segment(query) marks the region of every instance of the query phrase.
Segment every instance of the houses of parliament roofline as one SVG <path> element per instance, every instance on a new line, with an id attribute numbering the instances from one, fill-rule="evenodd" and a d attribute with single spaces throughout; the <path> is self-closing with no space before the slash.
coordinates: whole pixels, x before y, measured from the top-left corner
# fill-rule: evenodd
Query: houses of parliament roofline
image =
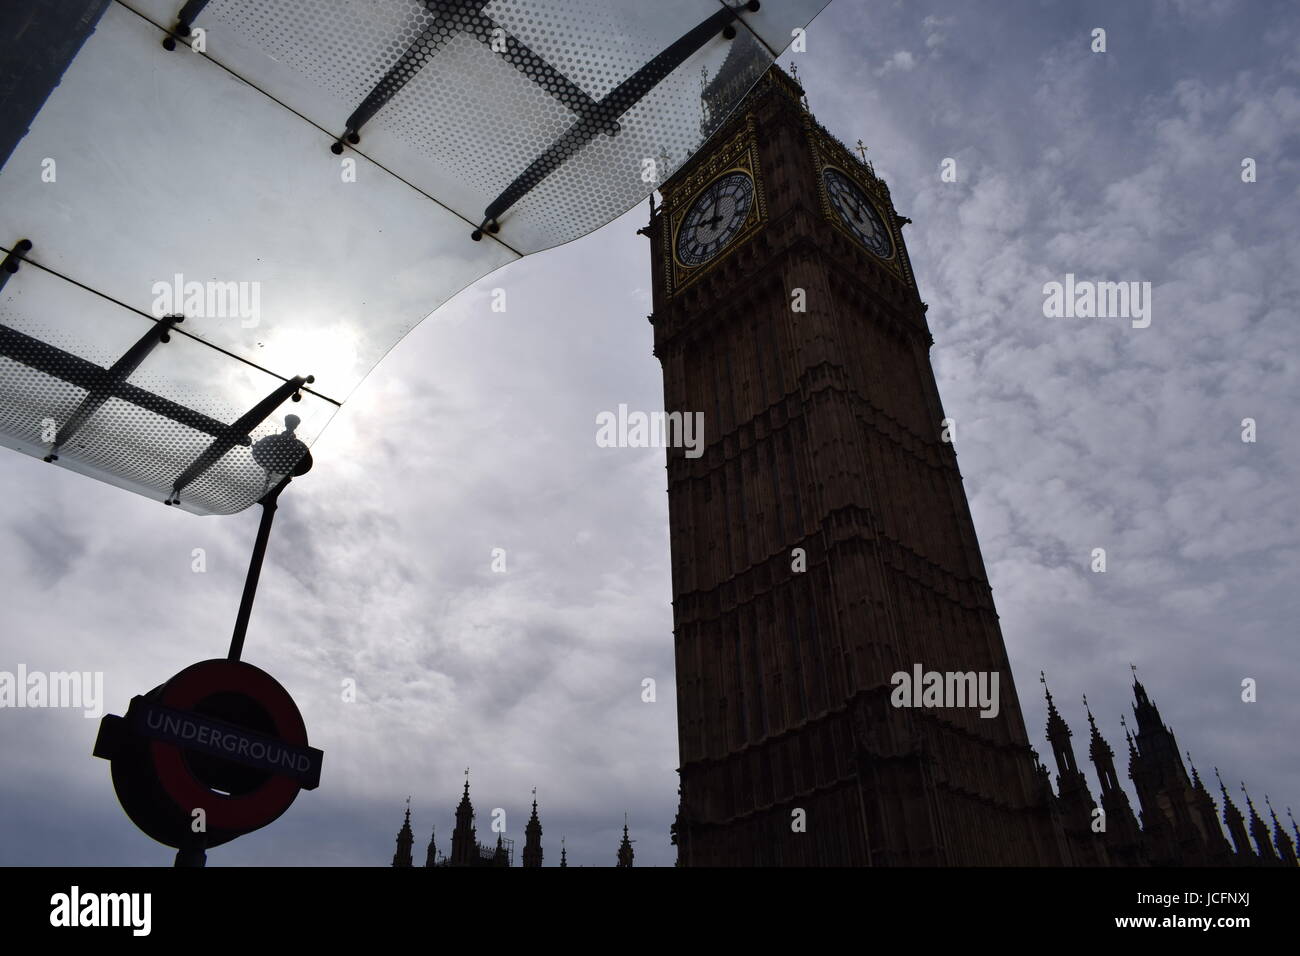
<path id="1" fill-rule="evenodd" d="M 1057 769 L 1057 787 L 1053 791 L 1048 770 L 1039 760 L 1036 767 L 1058 829 L 1065 834 L 1069 862 L 1078 866 L 1296 866 L 1300 832 L 1291 816 L 1291 833 L 1282 825 L 1266 795 L 1264 800 L 1273 824 L 1270 831 L 1242 782 L 1248 814 L 1241 813 L 1215 767 L 1222 805 L 1222 811 L 1187 753 L 1187 765 L 1174 736 L 1133 668 L 1133 727 L 1121 716 L 1128 756 L 1127 774 L 1139 799 L 1136 814 L 1118 780 L 1112 748 L 1101 734 L 1085 695 L 1082 699 L 1089 726 L 1089 754 L 1100 789 L 1100 800 L 1094 800 L 1087 779 L 1077 764 L 1070 739 L 1072 732 L 1057 708 L 1044 674 L 1040 671 L 1048 712 L 1046 735 Z"/>
<path id="2" fill-rule="evenodd" d="M 514 867 L 514 842 L 498 832 L 495 846 L 478 842 L 474 821 L 475 816 L 470 797 L 467 769 L 462 798 L 455 811 L 455 823 L 448 853 L 439 852 L 436 843 L 436 829 L 432 831 L 425 853 L 424 867 Z M 541 867 L 543 863 L 542 828 L 534 788 L 531 814 L 525 826 L 525 843 L 521 857 L 521 865 L 525 868 Z M 410 800 L 408 796 L 404 819 L 396 840 L 397 847 L 391 865 L 398 868 L 414 867 L 414 835 L 410 820 Z M 622 840 L 616 852 L 617 867 L 633 867 L 634 854 L 625 817 Z M 561 868 L 568 867 L 567 851 L 562 838 L 559 864 Z"/>
<path id="3" fill-rule="evenodd" d="M 1089 782 L 1076 759 L 1071 741 L 1073 734 L 1057 706 L 1044 674 L 1040 672 L 1047 708 L 1046 737 L 1058 769 L 1054 788 L 1048 768 L 1034 754 L 1043 800 L 1064 845 L 1066 865 L 1103 867 L 1108 866 L 1297 866 L 1300 830 L 1288 806 L 1290 833 L 1281 822 L 1267 794 L 1263 797 L 1271 828 L 1241 782 L 1246 812 L 1236 805 L 1216 767 L 1214 772 L 1220 794 L 1217 802 L 1188 754 L 1186 765 L 1175 738 L 1133 670 L 1133 726 L 1122 716 L 1128 761 L 1127 773 L 1138 799 L 1136 811 L 1119 780 L 1112 748 L 1102 735 L 1085 696 L 1082 700 L 1089 727 L 1089 755 L 1101 793 L 1095 800 Z M 490 866 L 514 866 L 514 842 L 498 834 L 495 846 L 478 842 L 467 774 L 448 853 L 440 853 L 432 833 L 423 860 L 425 867 Z M 534 789 L 531 814 L 525 826 L 525 844 L 521 858 L 523 868 L 543 866 L 542 828 Z M 391 866 L 412 868 L 414 841 L 408 801 Z M 612 857 L 617 867 L 633 866 L 634 853 L 625 819 L 621 843 Z M 559 866 L 568 867 L 567 851 L 562 842 Z"/>

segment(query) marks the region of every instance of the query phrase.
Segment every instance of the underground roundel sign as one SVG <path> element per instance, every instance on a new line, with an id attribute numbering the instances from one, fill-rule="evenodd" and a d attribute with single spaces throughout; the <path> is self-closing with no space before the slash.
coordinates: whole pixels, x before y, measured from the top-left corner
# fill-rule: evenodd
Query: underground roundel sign
<path id="1" fill-rule="evenodd" d="M 315 789 L 319 781 L 323 752 L 309 746 L 301 714 L 285 688 L 263 670 L 242 661 L 213 659 L 190 666 L 147 694 L 133 698 L 125 717 L 108 715 L 103 719 L 94 753 L 111 761 L 114 786 L 123 808 L 136 825 L 156 840 L 172 847 L 212 847 L 271 823 L 289 808 L 301 789 Z"/>

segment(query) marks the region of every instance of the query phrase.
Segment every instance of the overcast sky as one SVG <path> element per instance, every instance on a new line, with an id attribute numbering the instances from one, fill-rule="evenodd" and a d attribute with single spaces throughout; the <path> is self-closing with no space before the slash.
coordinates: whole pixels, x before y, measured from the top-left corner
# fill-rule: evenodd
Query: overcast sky
<path id="1" fill-rule="evenodd" d="M 1118 755 L 1132 664 L 1203 775 L 1246 781 L 1257 804 L 1300 807 L 1300 664 L 1296 652 L 1300 439 L 1296 437 L 1300 18 L 1288 1 L 834 3 L 810 27 L 807 54 L 791 54 L 817 118 L 848 143 L 862 137 L 895 199 L 936 343 L 932 355 L 1033 744 L 1047 757 L 1038 671 L 1043 668 L 1085 760 L 1084 694 Z M 666 491 L 662 450 L 597 448 L 595 418 L 601 410 L 662 408 L 661 372 L 653 354 L 644 205 L 588 237 L 507 266 L 459 295 L 410 333 L 361 385 L 313 448 L 317 468 L 287 491 L 278 516 L 244 657 L 275 675 L 295 695 L 324 763 L 323 782 L 270 827 L 210 852 L 209 864 L 387 865 L 408 794 L 420 860 L 432 825 L 445 852 L 466 766 L 485 842 L 492 808 L 503 807 L 518 856 L 532 787 L 538 787 L 547 865 L 557 864 L 562 834 L 573 865 L 612 865 L 626 811 L 640 866 L 673 862 L 668 830 L 676 809 L 676 745 Z M 0 570 L 6 585 L 0 669 L 104 671 L 109 712 L 198 659 L 224 655 L 259 514 L 201 519 L 11 452 L 0 455 Z M 90 757 L 98 723 L 70 710 L 0 711 L 0 863 L 165 865 L 172 853 L 140 834 L 117 807 L 106 763 Z M 1151 327 L 1135 330 L 1127 319 L 1044 318 L 1043 285 L 1066 276 L 1152 283 Z M 1258 680 L 1258 702 L 1241 701 L 1242 678 Z M 1107 52 L 1091 53 L 1093 27 L 1105 27 Z M 1244 157 L 1257 161 L 1257 183 L 1241 182 Z M 1107 549 L 1106 574 L 1088 568 L 1097 547 Z M 943 159 L 956 159 L 957 182 L 940 181 Z M 493 548 L 506 549 L 506 574 L 491 571 Z M 192 572 L 192 549 L 205 548 L 207 573 Z M 1245 417 L 1257 421 L 1258 441 L 1240 440 Z M 641 701 L 645 677 L 657 680 L 657 702 Z M 506 290 L 507 311 L 491 311 L 495 288 Z M 346 679 L 357 681 L 357 702 L 340 699 Z"/>

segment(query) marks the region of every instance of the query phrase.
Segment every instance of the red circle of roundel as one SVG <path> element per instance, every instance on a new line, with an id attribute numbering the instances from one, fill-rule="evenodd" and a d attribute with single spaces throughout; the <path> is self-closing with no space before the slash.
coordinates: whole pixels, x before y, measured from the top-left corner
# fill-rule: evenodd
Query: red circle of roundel
<path id="1" fill-rule="evenodd" d="M 291 778 L 273 773 L 261 787 L 240 796 L 225 796 L 215 793 L 195 778 L 185 764 L 181 746 L 156 739 L 150 745 L 153 762 L 163 787 L 178 806 L 192 812 L 196 808 L 204 808 L 208 826 L 221 829 L 255 829 L 272 821 L 284 812 L 297 796 L 301 786 Z M 174 710 L 190 711 L 204 698 L 220 692 L 242 694 L 257 702 L 272 719 L 277 739 L 296 746 L 307 746 L 307 732 L 300 713 L 288 692 L 269 674 L 246 662 L 212 658 L 192 665 L 171 678 L 164 687 L 159 703 Z"/>

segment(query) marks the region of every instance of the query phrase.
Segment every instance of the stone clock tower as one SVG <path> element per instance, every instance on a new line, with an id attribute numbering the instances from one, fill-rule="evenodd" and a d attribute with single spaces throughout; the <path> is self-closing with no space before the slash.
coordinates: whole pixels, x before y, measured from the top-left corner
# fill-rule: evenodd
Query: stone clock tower
<path id="1" fill-rule="evenodd" d="M 1030 747 L 952 445 L 943 440 L 943 412 L 928 357 L 930 334 L 887 185 L 808 114 L 795 81 L 774 67 L 706 146 L 665 182 L 651 222 L 655 353 L 663 366 L 666 410 L 705 413 L 704 452 L 696 459 L 670 448 L 668 459 L 681 793 L 675 837 L 682 865 L 901 865 L 1060 864 L 1063 847 L 1049 810 L 1047 779 Z M 997 675 L 996 715 L 940 697 L 927 706 L 894 706 L 892 675 L 917 673 L 929 671 Z"/>

